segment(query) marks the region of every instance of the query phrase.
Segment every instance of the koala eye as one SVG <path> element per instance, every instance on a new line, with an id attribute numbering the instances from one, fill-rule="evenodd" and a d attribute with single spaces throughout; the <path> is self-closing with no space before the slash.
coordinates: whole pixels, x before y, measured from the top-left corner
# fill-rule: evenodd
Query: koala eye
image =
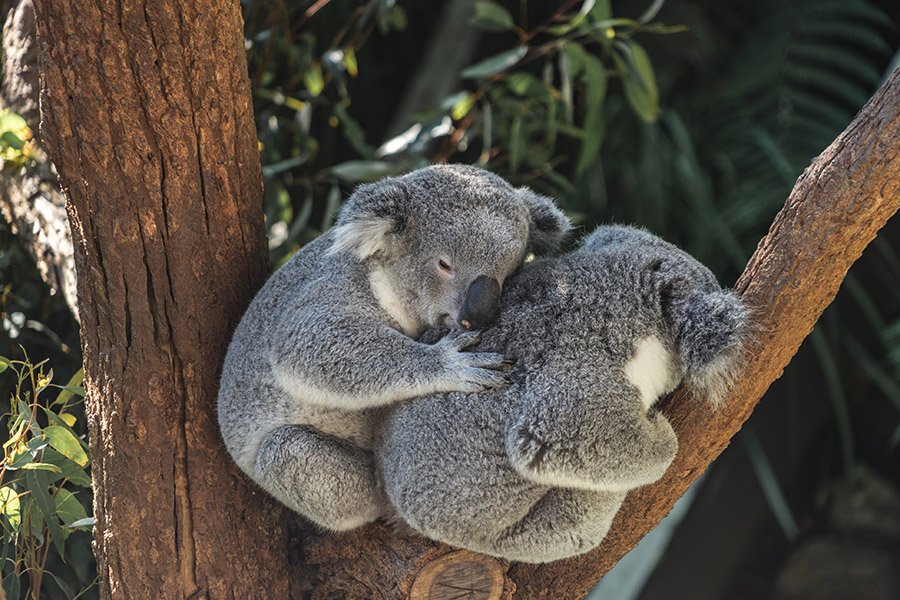
<path id="1" fill-rule="evenodd" d="M 448 275 L 453 275 L 453 268 L 448 261 L 442 258 L 437 259 L 437 263 L 439 270 Z"/>

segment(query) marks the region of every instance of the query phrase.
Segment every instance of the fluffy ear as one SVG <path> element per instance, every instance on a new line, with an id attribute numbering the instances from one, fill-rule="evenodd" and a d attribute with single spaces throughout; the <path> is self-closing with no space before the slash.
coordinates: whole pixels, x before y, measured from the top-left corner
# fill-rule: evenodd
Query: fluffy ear
<path id="1" fill-rule="evenodd" d="M 359 186 L 345 205 L 336 224 L 334 243 L 327 253 L 332 254 L 349 250 L 358 260 L 363 260 L 384 249 L 388 235 L 400 233 L 406 226 L 408 202 L 408 194 L 404 185 L 395 179 L 389 179 L 376 183 Z"/>
<path id="2" fill-rule="evenodd" d="M 571 222 L 550 198 L 537 194 L 528 188 L 519 188 L 518 192 L 526 205 L 530 215 L 530 228 L 528 244 L 528 251 L 538 255 L 548 254 L 557 250 L 562 239 L 571 229 Z"/>

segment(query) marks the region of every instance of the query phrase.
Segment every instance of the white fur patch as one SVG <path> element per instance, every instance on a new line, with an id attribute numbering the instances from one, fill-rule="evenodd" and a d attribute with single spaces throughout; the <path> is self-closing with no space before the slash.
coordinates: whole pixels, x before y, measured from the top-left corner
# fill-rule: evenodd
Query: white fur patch
<path id="1" fill-rule="evenodd" d="M 677 383 L 677 379 L 670 354 L 659 339 L 653 336 L 648 336 L 638 341 L 635 345 L 635 355 L 624 365 L 624 373 L 629 382 L 639 390 L 643 405 L 648 409 L 663 395 L 673 390 Z"/>
<path id="2" fill-rule="evenodd" d="M 394 228 L 394 223 L 390 218 L 373 217 L 375 218 L 360 219 L 335 227 L 335 240 L 327 254 L 332 254 L 347 250 L 351 251 L 358 260 L 364 260 L 384 248 L 385 236 Z"/>
<path id="3" fill-rule="evenodd" d="M 369 281 L 373 294 L 381 307 L 399 324 L 402 332 L 409 337 L 413 337 L 420 331 L 419 323 L 409 313 L 397 295 L 386 273 L 381 269 L 374 269 L 369 275 Z"/>
<path id="4" fill-rule="evenodd" d="M 388 405 L 398 401 L 417 396 L 433 393 L 436 386 L 431 382 L 411 386 L 395 385 L 383 390 L 356 394 L 335 392 L 321 387 L 293 371 L 275 362 L 272 366 L 274 378 L 281 388 L 295 398 L 305 403 L 317 405 L 324 408 L 356 411 Z"/>

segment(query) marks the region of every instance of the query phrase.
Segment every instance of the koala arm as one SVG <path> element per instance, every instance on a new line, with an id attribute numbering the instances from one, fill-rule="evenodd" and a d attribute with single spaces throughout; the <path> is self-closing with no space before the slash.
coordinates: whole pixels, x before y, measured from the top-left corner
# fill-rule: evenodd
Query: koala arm
<path id="1" fill-rule="evenodd" d="M 504 384 L 507 364 L 500 354 L 461 351 L 477 342 L 478 334 L 470 333 L 445 338 L 432 345 L 417 342 L 395 329 L 364 314 L 328 315 L 328 311 L 306 310 L 316 318 L 300 319 L 291 327 L 284 327 L 275 338 L 270 358 L 273 375 L 280 386 L 295 398 L 330 408 L 357 410 L 386 405 L 416 396 L 449 391 L 478 391 Z"/>

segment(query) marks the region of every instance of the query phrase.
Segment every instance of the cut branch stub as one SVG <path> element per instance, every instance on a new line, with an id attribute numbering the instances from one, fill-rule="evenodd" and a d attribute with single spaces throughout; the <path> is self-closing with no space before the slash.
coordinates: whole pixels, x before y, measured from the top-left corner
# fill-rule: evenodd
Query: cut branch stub
<path id="1" fill-rule="evenodd" d="M 410 594 L 411 600 L 455 600 L 461 598 L 468 600 L 501 600 L 504 587 L 504 570 L 499 561 L 493 558 L 464 550 L 450 552 L 427 564 L 420 570 L 413 582 Z"/>

